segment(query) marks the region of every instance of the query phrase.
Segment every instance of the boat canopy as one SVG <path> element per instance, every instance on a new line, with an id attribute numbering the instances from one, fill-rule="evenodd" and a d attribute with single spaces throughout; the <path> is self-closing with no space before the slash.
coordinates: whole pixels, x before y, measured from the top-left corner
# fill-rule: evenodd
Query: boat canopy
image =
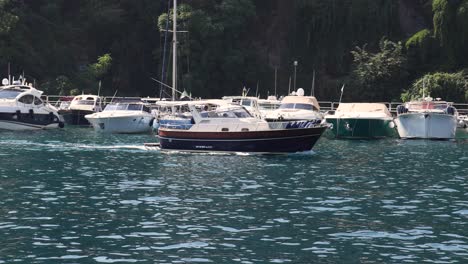
<path id="1" fill-rule="evenodd" d="M 308 104 L 313 105 L 315 109 L 320 110 L 320 107 L 316 98 L 312 96 L 287 96 L 282 99 L 281 104 Z"/>
<path id="2" fill-rule="evenodd" d="M 390 117 L 392 116 L 388 109 L 386 105 L 382 103 L 340 103 L 335 113 L 335 115 L 347 115 L 359 113 L 365 113 L 372 114 L 370 113 L 377 114 L 375 113 L 384 114 Z"/>

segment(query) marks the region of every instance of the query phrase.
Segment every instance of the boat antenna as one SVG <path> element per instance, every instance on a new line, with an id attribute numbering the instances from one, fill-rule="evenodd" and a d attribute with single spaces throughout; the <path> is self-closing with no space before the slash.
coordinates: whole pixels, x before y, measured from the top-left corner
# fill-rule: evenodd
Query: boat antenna
<path id="1" fill-rule="evenodd" d="M 101 79 L 99 82 L 98 88 L 98 92 L 97 96 L 99 97 L 101 88 Z"/>
<path id="2" fill-rule="evenodd" d="M 339 125 L 340 119 L 341 118 L 337 117 L 337 129 L 336 136 L 338 139 L 339 135 Z M 341 103 L 343 94 L 345 86 L 345 85 L 344 83 L 341 89 L 341 93 L 339 102 L 339 106 Z"/>
<path id="3" fill-rule="evenodd" d="M 315 70 L 314 68 L 313 72 L 312 87 L 311 92 L 311 96 L 315 96 Z"/>
<path id="4" fill-rule="evenodd" d="M 421 99 L 425 100 L 425 77 L 423 77 L 423 89 L 422 87 L 423 93 L 423 98 Z"/>
<path id="5" fill-rule="evenodd" d="M 290 93 L 291 85 L 291 75 L 289 78 L 289 84 L 288 91 L 288 95 L 290 95 L 291 91 Z"/>
<path id="6" fill-rule="evenodd" d="M 112 103 L 118 91 L 119 90 L 116 90 L 112 98 L 110 103 Z"/>
<path id="7" fill-rule="evenodd" d="M 275 77 L 274 90 L 275 88 L 274 92 L 275 98 L 277 95 L 277 71 L 278 67 L 275 67 Z"/>
<path id="8" fill-rule="evenodd" d="M 9 84 L 11 84 L 11 78 L 10 65 L 10 61 L 8 64 L 8 76 Z"/>
<path id="9" fill-rule="evenodd" d="M 344 90 L 345 86 L 345 85 L 344 83 L 341 89 L 341 93 L 339 103 L 341 103 Z"/>
<path id="10" fill-rule="evenodd" d="M 258 97 L 259 81 L 257 81 L 256 92 L 255 97 Z"/>

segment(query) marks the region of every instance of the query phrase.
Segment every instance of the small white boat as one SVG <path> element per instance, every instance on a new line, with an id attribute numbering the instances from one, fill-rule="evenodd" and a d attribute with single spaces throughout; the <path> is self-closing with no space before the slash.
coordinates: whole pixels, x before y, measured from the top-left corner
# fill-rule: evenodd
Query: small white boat
<path id="1" fill-rule="evenodd" d="M 452 103 L 438 100 L 435 101 L 429 97 L 421 101 L 413 101 L 397 107 L 397 117 L 395 121 L 397 128 L 400 137 L 405 139 L 409 138 L 432 139 L 454 139 L 456 132 L 458 114 L 456 108 L 452 106 Z"/>
<path id="2" fill-rule="evenodd" d="M 23 77 L 16 81 L 13 80 L 10 85 L 10 80 L 5 78 L 2 82 L 3 86 L 0 87 L 0 129 L 7 130 L 32 130 L 56 128 L 65 126 L 55 107 L 45 102 L 41 99 L 42 91 L 36 89 L 30 84 L 26 83 L 26 81 Z"/>
<path id="3" fill-rule="evenodd" d="M 71 125 L 85 125 L 89 126 L 90 124 L 85 117 L 86 115 L 102 111 L 102 101 L 101 97 L 94 95 L 86 94 L 88 95 L 82 94 L 84 95 L 79 95 L 74 97 L 71 101 L 67 107 L 60 107 L 59 112 L 63 117 L 66 124 Z"/>
<path id="4" fill-rule="evenodd" d="M 85 117 L 91 124 L 95 130 L 95 131 L 109 133 L 126 133 L 130 134 L 135 133 L 143 133 L 150 132 L 151 130 L 154 117 L 151 113 L 150 108 L 145 104 L 140 101 L 127 102 L 123 101 L 121 102 L 108 104 L 102 112 L 86 115 Z"/>
<path id="5" fill-rule="evenodd" d="M 265 113 L 265 119 L 270 122 L 285 121 L 292 121 L 305 120 L 309 121 L 320 122 L 323 120 L 324 116 L 320 111 L 320 107 L 316 98 L 312 96 L 304 96 L 304 91 L 301 87 L 297 92 L 297 95 L 289 96 L 284 97 L 281 101 L 281 103 L 278 109 L 271 111 Z"/>

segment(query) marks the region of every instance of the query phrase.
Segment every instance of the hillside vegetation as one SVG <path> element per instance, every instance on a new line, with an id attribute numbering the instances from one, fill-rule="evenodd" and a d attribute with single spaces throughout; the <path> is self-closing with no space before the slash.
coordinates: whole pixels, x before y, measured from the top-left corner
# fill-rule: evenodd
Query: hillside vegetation
<path id="1" fill-rule="evenodd" d="M 286 94 L 297 70 L 296 86 L 311 92 L 313 71 L 316 72 L 315 94 L 319 100 L 338 100 L 342 84 L 346 84 L 344 101 L 399 101 L 421 96 L 423 85 L 432 96 L 458 102 L 468 102 L 468 0 L 271 0 L 178 0 L 178 29 L 187 32 L 179 33 L 178 72 L 179 90 L 185 90 L 197 97 L 218 97 L 224 95 L 240 95 L 243 87 L 249 88 L 250 95 L 257 93 L 263 97 L 274 93 L 275 75 L 277 70 L 277 94 Z M 78 0 L 74 1 L 56 0 L 0 0 L 0 71 L 6 77 L 9 64 L 13 75 L 23 74 L 48 94 L 74 94 L 84 92 L 97 92 L 98 82 L 102 83 L 101 93 L 111 95 L 118 91 L 118 95 L 135 96 L 167 96 L 171 93 L 151 78 L 171 84 L 171 33 L 165 34 L 172 25 L 172 0 Z M 293 62 L 298 61 L 296 70 Z"/>

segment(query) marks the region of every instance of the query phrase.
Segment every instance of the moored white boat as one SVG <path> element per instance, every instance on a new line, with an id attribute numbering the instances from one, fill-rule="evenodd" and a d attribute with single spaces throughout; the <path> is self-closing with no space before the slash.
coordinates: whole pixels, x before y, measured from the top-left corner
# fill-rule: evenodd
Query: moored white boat
<path id="1" fill-rule="evenodd" d="M 10 84 L 10 80 L 6 79 L 2 81 L 3 86 L 0 87 L 0 129 L 7 130 L 30 130 L 47 129 L 63 127 L 64 125 L 55 107 L 45 102 L 40 98 L 43 92 L 34 88 L 30 83 L 29 85 L 23 77 L 18 80 L 14 81 Z"/>
<path id="2" fill-rule="evenodd" d="M 130 134 L 135 133 L 143 133 L 150 132 L 154 118 L 150 111 L 149 107 L 140 102 L 126 102 L 121 102 L 108 104 L 102 112 L 86 115 L 85 117 L 91 124 L 95 130 L 95 131 L 109 133 L 126 133 Z"/>
<path id="3" fill-rule="evenodd" d="M 302 120 L 313 121 L 318 123 L 322 121 L 324 116 L 320 111 L 320 107 L 316 98 L 312 96 L 304 96 L 304 90 L 300 88 L 297 92 L 297 95 L 287 96 L 282 99 L 279 108 L 275 110 L 271 111 L 265 113 L 264 117 L 267 121 L 271 122 L 284 121 L 295 121 Z"/>
<path id="4" fill-rule="evenodd" d="M 457 122 L 457 110 L 453 107 L 451 103 L 444 101 L 435 101 L 430 98 L 425 98 L 425 100 L 419 101 L 412 101 L 403 105 L 398 106 L 397 111 L 397 117 L 395 121 L 398 131 L 400 137 L 406 139 L 410 138 L 431 139 L 454 139 L 456 134 Z"/>
<path id="5" fill-rule="evenodd" d="M 71 125 L 85 125 L 89 126 L 90 125 L 89 121 L 85 117 L 86 115 L 102 111 L 102 101 L 101 97 L 95 95 L 85 94 L 76 96 L 72 99 L 67 107 L 63 107 L 59 109 L 59 113 L 63 116 L 65 123 Z"/>

